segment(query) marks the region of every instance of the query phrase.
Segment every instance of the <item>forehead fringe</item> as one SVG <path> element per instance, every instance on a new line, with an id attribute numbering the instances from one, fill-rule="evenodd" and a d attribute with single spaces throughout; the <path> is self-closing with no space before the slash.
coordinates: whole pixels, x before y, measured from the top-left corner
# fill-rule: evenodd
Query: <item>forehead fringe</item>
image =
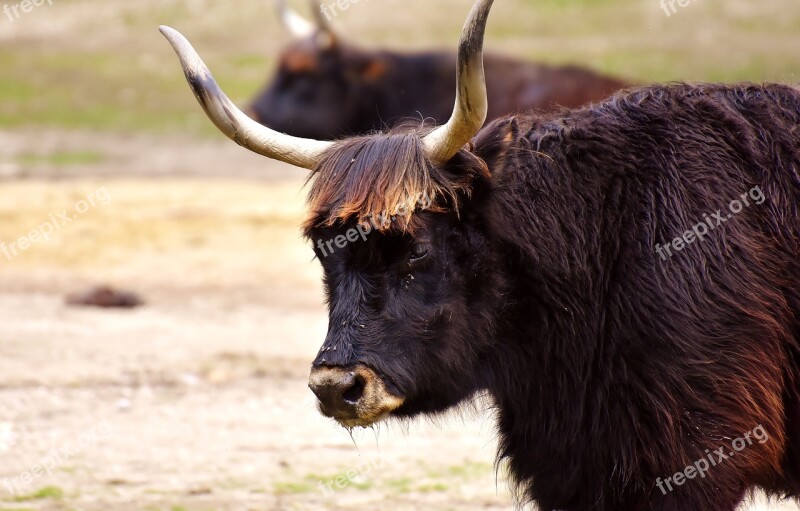
<path id="1" fill-rule="evenodd" d="M 406 131 L 346 140 L 332 147 L 310 179 L 313 179 L 308 199 L 310 215 L 305 224 L 306 230 L 354 220 L 360 223 L 368 222 L 380 232 L 395 229 L 405 231 L 413 230 L 414 213 L 421 210 L 438 211 L 457 208 L 459 191 L 468 192 L 469 178 L 448 178 L 443 170 L 432 165 L 425 156 L 420 131 Z"/>

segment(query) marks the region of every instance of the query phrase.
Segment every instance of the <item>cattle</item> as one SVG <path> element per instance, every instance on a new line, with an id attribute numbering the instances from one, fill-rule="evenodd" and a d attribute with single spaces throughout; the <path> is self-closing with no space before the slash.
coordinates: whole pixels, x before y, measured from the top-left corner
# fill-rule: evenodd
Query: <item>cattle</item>
<path id="1" fill-rule="evenodd" d="M 170 28 L 161 28 L 181 59 L 187 80 L 208 116 L 228 136 L 251 151 L 310 170 L 309 212 L 303 228 L 323 268 L 329 312 L 329 331 L 312 366 L 309 383 L 322 413 L 348 428 L 443 413 L 478 395 L 489 396 L 496 414 L 500 461 L 506 466 L 520 502 L 534 502 L 542 511 L 733 511 L 751 489 L 760 488 L 775 496 L 800 498 L 800 89 L 778 84 L 659 84 L 621 92 L 599 104 L 559 113 L 506 116 L 482 128 L 488 107 L 481 56 L 484 29 L 493 0 L 477 0 L 460 37 L 456 108 L 444 126 L 404 125 L 376 134 L 330 142 L 291 137 L 261 126 L 232 105 L 185 37 Z"/>
<path id="2" fill-rule="evenodd" d="M 252 118 L 271 128 L 294 136 L 319 139 L 333 139 L 360 134 L 367 134 L 412 118 L 443 122 L 450 114 L 455 96 L 456 56 L 453 52 L 435 51 L 412 53 L 365 49 L 349 43 L 334 32 L 324 16 L 320 14 L 318 2 L 311 2 L 317 15 L 315 23 L 305 20 L 280 0 L 280 18 L 296 38 L 282 53 L 274 76 L 252 102 L 248 112 Z M 487 70 L 490 120 L 509 113 L 531 110 L 549 111 L 562 107 L 574 107 L 601 100 L 630 84 L 624 81 L 600 74 L 587 68 L 571 65 L 558 66 L 527 62 L 498 55 L 488 55 L 485 64 Z"/>

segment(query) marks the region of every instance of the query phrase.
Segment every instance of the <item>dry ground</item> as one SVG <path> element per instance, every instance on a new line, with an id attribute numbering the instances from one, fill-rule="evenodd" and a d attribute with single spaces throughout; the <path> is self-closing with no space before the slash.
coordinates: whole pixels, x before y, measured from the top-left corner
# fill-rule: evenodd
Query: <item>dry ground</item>
<path id="1" fill-rule="evenodd" d="M 292 173 L 290 178 L 261 182 L 163 178 L 156 183 L 142 178 L 49 181 L 37 179 L 5 183 L 0 213 L 0 239 L 9 239 L 47 220 L 51 211 L 69 208 L 102 185 L 112 200 L 80 216 L 50 240 L 0 263 L 0 376 L 0 451 L 0 480 L 14 478 L 43 461 L 50 451 L 76 442 L 107 422 L 109 429 L 49 474 L 21 487 L 16 499 L 0 486 L 0 500 L 10 509 L 297 509 L 382 508 L 388 498 L 392 508 L 489 509 L 505 509 L 510 499 L 502 481 L 495 487 L 490 422 L 471 418 L 443 422 L 445 426 L 412 425 L 407 433 L 397 426 L 356 434 L 355 441 L 346 432 L 318 415 L 306 385 L 308 366 L 324 335 L 326 324 L 317 270 L 299 233 L 302 176 Z M 129 313 L 67 308 L 62 302 L 65 292 L 96 282 L 107 282 L 142 293 L 149 306 Z M 364 466 L 371 470 L 334 495 L 325 497 L 318 484 Z M 242 151 L 232 161 L 248 160 Z"/>

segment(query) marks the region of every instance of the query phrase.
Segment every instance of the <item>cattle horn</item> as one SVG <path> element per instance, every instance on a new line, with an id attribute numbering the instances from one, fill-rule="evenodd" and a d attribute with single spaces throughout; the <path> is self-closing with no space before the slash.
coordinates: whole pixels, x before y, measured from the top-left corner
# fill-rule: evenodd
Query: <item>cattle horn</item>
<path id="1" fill-rule="evenodd" d="M 279 16 L 283 24 L 291 34 L 298 38 L 302 38 L 309 37 L 316 33 L 317 29 L 315 25 L 287 6 L 286 0 L 276 0 L 276 4 Z"/>
<path id="2" fill-rule="evenodd" d="M 319 0 L 309 0 L 309 1 L 316 25 L 320 33 L 326 33 L 333 37 L 333 28 L 331 27 L 329 14 L 323 13 L 323 6 L 319 2 Z"/>
<path id="3" fill-rule="evenodd" d="M 294 137 L 277 132 L 261 125 L 244 114 L 221 90 L 208 68 L 185 37 L 174 29 L 162 25 L 159 30 L 169 41 L 178 55 L 187 80 L 200 104 L 217 128 L 238 144 L 259 154 L 306 169 L 316 168 L 324 152 L 333 145 L 332 143 Z"/>
<path id="4" fill-rule="evenodd" d="M 449 121 L 426 136 L 423 142 L 429 158 L 436 163 L 442 164 L 448 161 L 476 135 L 485 122 L 488 110 L 488 104 L 483 63 L 483 41 L 488 15 L 494 0 L 477 0 L 464 26 L 459 44 L 457 70 L 457 94 L 453 113 Z"/>

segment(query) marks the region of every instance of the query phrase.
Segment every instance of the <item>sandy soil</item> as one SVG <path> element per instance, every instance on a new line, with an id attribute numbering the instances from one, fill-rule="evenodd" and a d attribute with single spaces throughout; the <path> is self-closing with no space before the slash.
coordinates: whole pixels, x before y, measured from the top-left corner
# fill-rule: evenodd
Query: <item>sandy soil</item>
<path id="1" fill-rule="evenodd" d="M 74 219 L 42 241 L 10 259 L 0 254 L 0 468 L 0 507 L 11 509 L 206 509 L 385 509 L 388 502 L 391 509 L 505 509 L 512 502 L 502 478 L 495 484 L 491 425 L 480 405 L 467 417 L 402 427 L 395 425 L 351 435 L 317 413 L 306 383 L 309 364 L 325 334 L 326 322 L 317 266 L 300 235 L 303 174 L 286 167 L 253 161 L 245 151 L 227 151 L 223 144 L 129 138 L 122 144 L 112 136 L 44 133 L 39 137 L 55 151 L 101 149 L 110 155 L 104 163 L 65 169 L 7 163 L 0 204 L 0 238 L 10 244 L 66 208 Z M 149 305 L 134 311 L 104 311 L 66 307 L 63 296 L 95 283 L 108 283 L 140 293 Z M 7 155 L 27 151 L 31 137 L 8 133 L 1 137 Z M 111 199 L 77 215 L 74 205 L 102 188 Z M 233 168 L 227 179 L 209 179 L 196 169 Z M 175 146 L 187 145 L 177 158 Z M 331 480 L 334 489 L 319 489 Z"/>

